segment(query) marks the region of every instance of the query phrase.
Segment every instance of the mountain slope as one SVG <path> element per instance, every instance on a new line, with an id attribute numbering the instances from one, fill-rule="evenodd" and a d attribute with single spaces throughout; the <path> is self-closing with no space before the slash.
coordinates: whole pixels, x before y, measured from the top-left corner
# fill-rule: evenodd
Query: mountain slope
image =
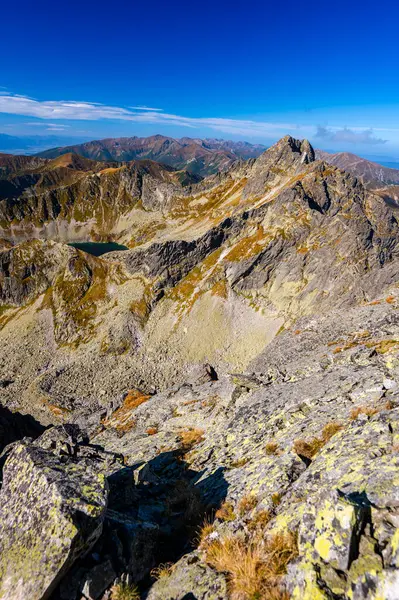
<path id="1" fill-rule="evenodd" d="M 399 185 L 399 170 L 385 167 L 377 163 L 365 159 L 353 154 L 346 152 L 331 154 L 325 151 L 317 150 L 316 152 L 317 158 L 321 159 L 343 170 L 345 170 L 360 178 L 366 185 L 372 189 L 382 188 L 389 185 Z"/>
<path id="2" fill-rule="evenodd" d="M 175 188 L 179 190 L 198 181 L 197 176 L 146 160 L 121 164 L 98 162 L 70 153 L 51 160 L 26 157 L 0 156 L 0 169 L 3 160 L 5 175 L 0 180 L 0 238 L 13 243 L 34 237 L 41 237 L 65 241 L 108 239 L 119 236 L 126 225 L 124 218 L 140 203 L 142 212 L 165 202 Z"/>
<path id="3" fill-rule="evenodd" d="M 97 361 L 111 362 L 122 353 L 118 367 L 114 372 L 119 388 L 128 376 L 147 386 L 163 387 L 205 359 L 223 369 L 244 369 L 282 329 L 302 316 L 319 313 L 372 298 L 376 291 L 396 279 L 398 270 L 398 224 L 392 212 L 382 199 L 369 192 L 352 176 L 315 159 L 309 143 L 284 138 L 255 161 L 236 167 L 228 173 L 185 188 L 169 179 L 176 174 L 151 162 L 150 167 L 158 170 L 157 177 L 139 162 L 122 173 L 141 190 L 140 204 L 132 211 L 131 200 L 120 191 L 116 211 L 106 218 L 105 207 L 115 208 L 115 203 L 107 203 L 107 184 L 102 184 L 102 203 L 98 204 L 98 183 L 104 175 L 95 173 L 80 202 L 68 195 L 60 212 L 70 209 L 74 228 L 92 226 L 100 207 L 106 233 L 107 219 L 119 212 L 120 223 L 124 223 L 131 250 L 107 254 L 97 261 L 100 273 L 107 271 L 106 264 L 120 264 L 120 284 L 103 282 L 104 288 L 88 321 L 81 321 L 75 309 L 86 296 L 90 305 L 92 294 L 87 278 L 93 267 L 82 267 L 82 288 L 71 286 L 69 300 L 60 300 L 56 278 L 69 280 L 62 267 L 59 275 L 51 275 L 46 300 L 40 299 L 42 288 L 36 280 L 44 271 L 53 242 L 28 242 L 6 252 L 2 259 L 7 268 L 1 285 L 2 303 L 8 307 L 4 317 L 13 335 L 2 347 L 10 355 L 20 308 L 28 301 L 44 308 L 39 314 L 47 317 L 54 345 L 71 344 L 81 348 L 72 357 L 65 384 L 74 370 L 89 370 L 93 379 L 111 376 L 108 369 L 91 372 Z M 15 252 L 26 254 L 24 276 L 13 275 L 10 265 Z M 78 407 L 87 395 L 83 378 L 73 377 Z M 65 310 L 78 317 L 78 325 L 62 328 Z M 47 230 L 55 232 L 60 214 L 51 216 Z M 6 204 L 12 214 L 14 232 L 16 208 Z M 33 244 L 39 243 L 40 252 L 31 256 Z M 64 375 L 53 384 L 63 386 Z M 104 177 L 120 177 L 119 171 Z M 93 351 L 96 359 L 86 359 Z M 103 306 L 108 318 L 101 317 Z M 37 300 L 31 293 L 38 289 Z"/>
<path id="4" fill-rule="evenodd" d="M 62 154 L 72 152 L 96 160 L 103 160 L 130 161 L 134 159 L 148 159 L 163 163 L 178 169 L 186 169 L 192 173 L 204 176 L 216 173 L 221 170 L 228 168 L 234 161 L 243 158 L 255 158 L 266 149 L 260 145 L 252 145 L 247 143 L 208 139 L 204 140 L 187 138 L 176 139 L 158 135 L 145 138 L 132 137 L 128 138 L 113 138 L 89 142 L 73 146 L 53 149 L 43 152 L 37 155 L 46 158 L 54 158 Z"/>

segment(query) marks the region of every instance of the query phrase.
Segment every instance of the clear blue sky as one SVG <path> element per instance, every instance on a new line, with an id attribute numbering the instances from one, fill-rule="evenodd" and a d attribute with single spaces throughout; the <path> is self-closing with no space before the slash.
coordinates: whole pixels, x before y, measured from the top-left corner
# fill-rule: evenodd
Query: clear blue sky
<path id="1" fill-rule="evenodd" d="M 395 0 L 349 0 L 263 1 L 231 2 L 220 0 L 196 2 L 71 0 L 62 4 L 40 0 L 4 1 L 1 13 L 2 29 L 0 37 L 0 132 L 13 135 L 52 134 L 90 138 L 161 133 L 176 136 L 220 137 L 268 143 L 287 133 L 308 138 L 319 147 L 399 156 L 399 65 L 398 34 L 399 8 Z"/>

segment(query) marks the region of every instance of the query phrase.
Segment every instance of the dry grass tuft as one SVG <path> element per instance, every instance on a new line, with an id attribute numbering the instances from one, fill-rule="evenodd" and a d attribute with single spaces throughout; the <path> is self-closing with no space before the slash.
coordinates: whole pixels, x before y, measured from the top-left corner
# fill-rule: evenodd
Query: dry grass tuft
<path id="1" fill-rule="evenodd" d="M 281 600 L 286 600 L 290 597 L 281 585 L 281 577 L 285 574 L 288 563 L 298 554 L 295 536 L 291 533 L 278 534 L 265 538 L 260 534 L 247 541 L 243 537 L 228 535 L 213 540 L 206 548 L 206 562 L 218 571 L 226 574 L 232 600 L 252 600 L 256 599 Z"/>
<path id="2" fill-rule="evenodd" d="M 318 451 L 339 431 L 343 429 L 343 425 L 337 422 L 331 422 L 324 426 L 321 437 L 317 438 L 315 437 L 308 441 L 300 439 L 294 441 L 293 448 L 296 453 L 297 454 L 311 460 Z"/>
<path id="3" fill-rule="evenodd" d="M 352 409 L 351 413 L 350 414 L 350 418 L 351 420 L 355 420 L 359 415 L 363 414 L 369 417 L 370 417 L 378 413 L 379 411 L 377 408 L 368 406 L 359 406 L 357 407 Z"/>
<path id="4" fill-rule="evenodd" d="M 265 447 L 266 454 L 271 455 L 279 455 L 281 452 L 279 448 L 279 446 L 276 442 L 270 441 L 272 442 L 268 442 Z"/>
<path id="5" fill-rule="evenodd" d="M 314 438 L 308 442 L 304 440 L 300 439 L 294 441 L 293 448 L 295 452 L 298 456 L 301 456 L 311 460 L 318 451 L 322 446 L 321 442 L 318 438 Z"/>
<path id="6" fill-rule="evenodd" d="M 240 516 L 244 516 L 247 513 L 254 509 L 257 505 L 259 501 L 259 500 L 256 495 L 249 494 L 241 498 L 238 506 L 239 514 Z"/>
<path id="7" fill-rule="evenodd" d="M 111 589 L 111 597 L 110 595 L 111 600 L 140 600 L 140 595 L 138 590 L 136 586 L 125 583 L 116 583 Z"/>
<path id="8" fill-rule="evenodd" d="M 169 562 L 167 563 L 163 563 L 161 564 L 157 567 L 151 570 L 151 575 L 154 579 L 158 580 L 160 579 L 169 577 L 172 573 L 175 567 L 174 563 Z"/>
<path id="9" fill-rule="evenodd" d="M 247 525 L 249 531 L 263 530 L 269 522 L 272 516 L 270 512 L 262 509 L 256 512 L 254 516 L 251 520 Z"/>
<path id="10" fill-rule="evenodd" d="M 277 492 L 276 492 L 272 494 L 271 499 L 273 506 L 276 507 L 281 503 L 281 494 Z"/>
<path id="11" fill-rule="evenodd" d="M 233 468 L 237 468 L 241 467 L 245 465 L 249 462 L 249 459 L 244 457 L 242 458 L 231 462 L 230 467 Z"/>
<path id="12" fill-rule="evenodd" d="M 136 421 L 133 416 L 133 411 L 142 404 L 148 401 L 152 396 L 144 394 L 138 390 L 134 389 L 128 391 L 121 406 L 107 419 L 103 421 L 103 425 L 113 427 L 117 430 L 123 432 L 131 431 L 136 425 Z"/>
<path id="13" fill-rule="evenodd" d="M 147 427 L 146 433 L 149 435 L 154 435 L 158 433 L 158 428 L 156 427 L 149 427 L 148 429 Z"/>
<path id="14" fill-rule="evenodd" d="M 232 521 L 236 519 L 236 517 L 232 503 L 225 501 L 221 506 L 216 512 L 215 514 L 215 518 L 216 518 L 223 521 Z"/>
<path id="15" fill-rule="evenodd" d="M 203 437 L 204 431 L 200 429 L 192 428 L 188 428 L 190 429 L 179 431 L 179 440 L 181 444 L 182 450 L 186 452 L 190 451 L 193 447 L 203 441 Z"/>
<path id="16" fill-rule="evenodd" d="M 322 431 L 322 435 L 321 438 L 324 443 L 326 443 L 337 433 L 343 429 L 343 425 L 340 423 L 336 422 L 332 422 L 325 425 Z"/>
<path id="17" fill-rule="evenodd" d="M 199 529 L 197 538 L 198 546 L 204 548 L 212 542 L 212 536 L 215 532 L 215 524 L 208 519 L 210 518 L 206 518 L 201 528 Z"/>

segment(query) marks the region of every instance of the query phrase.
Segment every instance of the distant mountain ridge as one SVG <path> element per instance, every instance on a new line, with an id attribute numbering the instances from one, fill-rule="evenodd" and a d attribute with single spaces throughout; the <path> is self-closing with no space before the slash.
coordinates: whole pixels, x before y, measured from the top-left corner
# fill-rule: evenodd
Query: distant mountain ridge
<path id="1" fill-rule="evenodd" d="M 211 175 L 228 168 L 235 160 L 256 158 L 266 150 L 266 146 L 239 141 L 237 142 L 218 139 L 181 138 L 177 139 L 160 135 L 155 135 L 148 137 L 138 137 L 110 138 L 88 142 L 71 146 L 55 148 L 41 152 L 37 156 L 45 158 L 55 158 L 66 153 L 74 153 L 96 161 L 108 161 L 127 162 L 133 160 L 150 159 L 178 169 L 186 169 L 192 173 L 203 176 Z"/>
<path id="2" fill-rule="evenodd" d="M 385 167 L 381 165 L 348 152 L 342 152 L 333 154 L 320 150 L 316 150 L 316 158 L 323 160 L 332 165 L 349 172 L 358 177 L 369 187 L 376 189 L 383 188 L 387 186 L 399 184 L 399 169 Z"/>

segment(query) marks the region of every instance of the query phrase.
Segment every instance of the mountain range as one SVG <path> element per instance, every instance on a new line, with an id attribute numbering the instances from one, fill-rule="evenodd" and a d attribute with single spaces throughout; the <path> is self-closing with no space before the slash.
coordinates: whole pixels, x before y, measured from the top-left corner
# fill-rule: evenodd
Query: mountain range
<path id="1" fill-rule="evenodd" d="M 330 154 L 321 160 L 309 142 L 287 136 L 255 158 L 244 159 L 214 142 L 179 141 L 179 166 L 143 159 L 102 161 L 71 152 L 54 157 L 0 157 L 0 224 L 3 249 L 0 253 L 0 471 L 0 597 L 61 600 L 156 600 L 197 598 L 203 600 L 395 600 L 399 583 L 398 545 L 399 533 L 399 224 L 395 207 L 379 193 L 389 183 L 369 171 L 352 173 L 330 163 Z M 231 162 L 206 178 L 189 172 L 185 159 L 198 149 L 213 155 L 232 153 Z M 127 249 L 95 256 L 66 244 L 74 240 L 120 242 Z M 165 158 L 164 139 L 153 142 Z M 350 169 L 361 167 L 348 158 Z"/>
<path id="2" fill-rule="evenodd" d="M 117 161 L 130 161 L 136 159 L 147 159 L 154 160 L 179 169 L 187 168 L 190 172 L 204 176 L 216 173 L 227 168 L 235 161 L 241 158 L 246 159 L 258 156 L 267 148 L 258 144 L 254 145 L 244 142 L 237 142 L 214 139 L 196 139 L 186 138 L 176 139 L 159 135 L 142 138 L 134 137 L 104 139 L 71 146 L 51 149 L 40 153 L 39 156 L 46 158 L 54 158 L 65 153 L 75 153 L 94 160 Z"/>

